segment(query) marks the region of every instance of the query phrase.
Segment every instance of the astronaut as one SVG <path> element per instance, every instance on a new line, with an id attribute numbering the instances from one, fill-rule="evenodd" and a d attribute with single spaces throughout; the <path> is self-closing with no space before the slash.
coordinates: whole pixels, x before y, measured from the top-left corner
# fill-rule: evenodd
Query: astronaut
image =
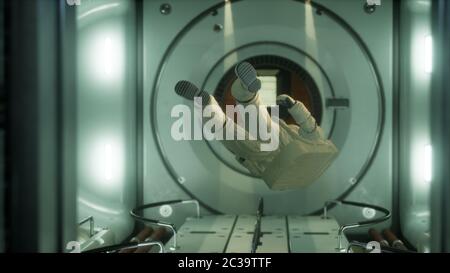
<path id="1" fill-rule="evenodd" d="M 234 135 L 246 135 L 245 139 L 234 138 L 230 141 L 228 137 L 220 140 L 224 146 L 234 154 L 239 162 L 254 175 L 262 178 L 269 188 L 273 190 L 287 190 L 307 187 L 320 177 L 338 155 L 338 150 L 332 142 L 325 138 L 322 130 L 314 118 L 302 102 L 296 101 L 288 95 L 281 95 L 276 98 L 277 107 L 285 107 L 298 125 L 288 125 L 282 120 L 270 116 L 266 107 L 262 106 L 258 92 L 261 87 L 261 83 L 253 66 L 245 61 L 235 66 L 235 72 L 237 79 L 232 86 L 231 91 L 238 104 L 244 106 L 256 105 L 259 125 L 264 125 L 272 133 L 276 133 L 279 141 L 276 149 L 261 149 L 262 145 L 267 144 L 267 140 L 257 134 L 253 139 L 249 137 L 249 132 L 224 113 L 215 99 L 205 91 L 199 90 L 193 83 L 186 81 L 179 81 L 175 87 L 175 92 L 186 99 L 194 101 L 194 109 L 208 106 L 214 108 L 214 114 L 211 118 L 218 124 L 223 125 L 216 128 L 216 133 L 226 134 L 230 129 Z M 197 103 L 201 97 L 201 104 Z"/>

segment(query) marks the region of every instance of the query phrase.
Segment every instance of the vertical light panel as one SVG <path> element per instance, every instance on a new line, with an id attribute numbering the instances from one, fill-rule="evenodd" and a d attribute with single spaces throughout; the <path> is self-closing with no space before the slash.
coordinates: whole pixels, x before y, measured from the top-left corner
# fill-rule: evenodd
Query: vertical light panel
<path id="1" fill-rule="evenodd" d="M 432 180 L 432 145 L 428 144 L 423 144 L 429 142 L 422 142 L 418 141 L 415 145 L 412 150 L 411 166 L 412 174 L 411 180 L 416 191 L 424 192 L 429 190 L 430 185 L 429 185 Z"/>
<path id="2" fill-rule="evenodd" d="M 411 244 L 419 248 L 422 239 L 429 231 L 430 211 L 430 194 L 432 179 L 432 148 L 430 126 L 432 108 L 430 103 L 431 87 L 431 75 L 433 68 L 433 39 L 431 35 L 431 0 L 410 0 L 401 3 L 400 46 L 400 100 L 399 107 L 400 114 L 399 123 L 400 133 L 399 177 L 400 215 L 401 213 L 400 225 L 403 234 Z"/>
<path id="3" fill-rule="evenodd" d="M 109 143 L 107 143 L 103 145 L 103 152 L 102 152 L 104 159 L 103 157 L 102 163 L 104 164 L 103 168 L 103 172 L 104 180 L 107 182 L 111 181 L 113 174 L 114 166 L 113 161 L 113 157 L 115 156 L 112 151 L 112 145 Z"/>
<path id="4" fill-rule="evenodd" d="M 77 95 L 78 115 L 78 176 L 79 180 L 78 199 L 78 218 L 82 219 L 90 216 L 94 217 L 96 225 L 109 228 L 114 232 L 117 241 L 124 239 L 132 230 L 134 222 L 128 215 L 128 211 L 136 205 L 136 164 L 135 160 L 136 118 L 136 51 L 135 14 L 134 1 L 96 0 L 82 3 L 78 10 L 78 91 Z"/>
<path id="5" fill-rule="evenodd" d="M 113 86 L 120 83 L 124 80 L 125 52 L 125 48 L 124 33 L 119 29 L 114 28 L 113 25 L 106 25 L 100 28 L 99 28 L 97 33 L 92 33 L 90 40 L 91 45 L 86 53 L 88 57 L 86 62 L 90 62 L 89 68 L 87 68 L 93 81 L 94 81 L 105 86 Z"/>
<path id="6" fill-rule="evenodd" d="M 89 172 L 85 173 L 90 177 L 90 181 L 95 181 L 91 188 L 99 192 L 103 192 L 105 194 L 111 193 L 111 194 L 119 192 L 123 189 L 124 180 L 126 176 L 125 171 L 125 157 L 124 142 L 125 140 L 111 134 L 103 134 L 99 131 L 98 136 L 94 136 L 89 142 L 92 143 L 86 143 L 89 152 L 87 158 L 83 160 L 89 167 Z"/>
<path id="7" fill-rule="evenodd" d="M 430 183 L 432 180 L 432 146 L 430 145 L 425 145 L 423 148 L 423 152 L 421 157 L 422 159 L 422 163 L 423 173 L 422 177 L 425 183 Z"/>
<path id="8" fill-rule="evenodd" d="M 432 73 L 433 69 L 433 39 L 431 35 L 422 31 L 417 32 L 413 47 L 415 48 L 413 58 L 414 62 L 414 66 L 416 73 L 420 74 L 425 75 Z M 419 78 L 427 79 L 423 77 Z"/>
<path id="9" fill-rule="evenodd" d="M 433 39 L 431 35 L 428 35 L 424 37 L 424 42 L 423 40 L 424 46 L 424 69 L 426 73 L 432 73 L 433 69 Z"/>
<path id="10" fill-rule="evenodd" d="M 103 61 L 102 61 L 104 69 L 104 73 L 107 78 L 110 78 L 111 76 L 113 61 L 117 53 L 115 54 L 113 47 L 112 41 L 110 37 L 106 37 L 104 40 L 103 52 L 100 54 L 103 54 Z"/>

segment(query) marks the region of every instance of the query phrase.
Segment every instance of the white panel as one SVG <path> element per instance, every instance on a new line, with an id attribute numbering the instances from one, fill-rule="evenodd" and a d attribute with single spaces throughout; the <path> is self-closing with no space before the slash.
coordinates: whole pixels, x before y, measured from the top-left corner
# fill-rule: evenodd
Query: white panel
<path id="1" fill-rule="evenodd" d="M 253 234 L 249 233 L 235 232 L 234 231 L 230 238 L 229 244 L 227 248 L 226 253 L 250 253 L 252 246 L 252 242 Z"/>
<path id="2" fill-rule="evenodd" d="M 209 215 L 211 216 L 204 216 L 200 218 L 187 218 L 185 224 L 180 228 L 179 232 L 193 232 L 191 231 L 198 232 L 206 231 L 215 232 L 230 232 L 233 224 L 235 220 L 235 216 L 231 215 L 219 216 L 215 216 Z"/>
<path id="3" fill-rule="evenodd" d="M 263 234 L 260 241 L 261 245 L 257 249 L 257 253 L 289 253 L 288 242 L 288 237 L 287 230 L 286 217 L 282 216 L 266 216 L 262 218 L 261 225 L 261 230 Z"/>
<path id="4" fill-rule="evenodd" d="M 231 235 L 229 243 L 226 250 L 227 253 L 248 253 L 251 251 L 252 245 L 253 234 L 255 227 L 256 220 L 256 216 L 248 215 L 238 216 L 235 226 Z"/>
<path id="5" fill-rule="evenodd" d="M 179 247 L 176 252 L 179 253 L 223 253 L 229 234 L 225 233 L 199 234 L 191 233 L 180 233 L 178 239 L 179 237 Z M 172 241 L 165 245 L 167 246 L 171 246 Z"/>
<path id="6" fill-rule="evenodd" d="M 199 218 L 188 218 L 185 223 L 179 230 L 177 234 L 177 241 L 178 247 L 176 251 L 178 253 L 223 253 L 234 223 L 237 216 L 228 215 L 223 216 L 206 216 Z M 166 245 L 167 249 L 173 245 L 173 237 Z"/>
<path id="7" fill-rule="evenodd" d="M 288 216 L 289 227 L 290 245 L 291 252 L 296 253 L 331 253 L 340 252 L 335 249 L 338 247 L 338 236 L 339 225 L 334 218 L 324 219 L 319 216 L 308 217 L 294 216 Z M 344 235 L 342 238 L 342 246 L 346 248 L 348 242 Z"/>

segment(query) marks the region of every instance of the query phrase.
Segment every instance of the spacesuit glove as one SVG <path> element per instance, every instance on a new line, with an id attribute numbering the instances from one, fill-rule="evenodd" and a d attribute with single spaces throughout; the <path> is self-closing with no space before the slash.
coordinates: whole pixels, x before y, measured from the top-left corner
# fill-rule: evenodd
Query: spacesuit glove
<path id="1" fill-rule="evenodd" d="M 276 103 L 281 107 L 285 107 L 283 108 L 289 109 L 293 107 L 295 105 L 296 101 L 294 99 L 287 95 L 281 95 L 276 98 Z"/>

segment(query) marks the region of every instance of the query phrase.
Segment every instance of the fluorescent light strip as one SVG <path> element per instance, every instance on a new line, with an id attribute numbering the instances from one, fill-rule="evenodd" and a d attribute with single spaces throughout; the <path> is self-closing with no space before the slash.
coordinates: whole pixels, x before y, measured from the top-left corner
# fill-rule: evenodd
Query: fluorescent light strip
<path id="1" fill-rule="evenodd" d="M 119 3 L 113 3 L 111 4 L 103 5 L 96 8 L 94 8 L 84 13 L 77 17 L 78 20 L 80 20 L 86 17 L 95 13 L 103 11 L 109 9 L 117 7 L 121 4 Z"/>

